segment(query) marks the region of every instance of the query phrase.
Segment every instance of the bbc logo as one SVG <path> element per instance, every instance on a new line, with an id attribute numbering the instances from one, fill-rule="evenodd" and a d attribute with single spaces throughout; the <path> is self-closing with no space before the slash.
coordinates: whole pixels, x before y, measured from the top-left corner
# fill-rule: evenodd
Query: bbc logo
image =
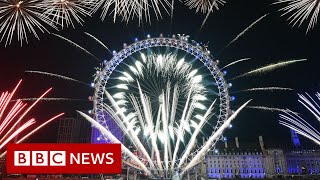
<path id="1" fill-rule="evenodd" d="M 121 156 L 121 144 L 53 144 L 44 143 L 40 144 L 7 144 L 7 173 L 14 174 L 97 174 L 101 173 L 106 174 L 120 174 L 122 169 L 121 167 L 122 163 Z"/>
<path id="2" fill-rule="evenodd" d="M 66 166 L 66 151 L 14 151 L 14 166 Z"/>

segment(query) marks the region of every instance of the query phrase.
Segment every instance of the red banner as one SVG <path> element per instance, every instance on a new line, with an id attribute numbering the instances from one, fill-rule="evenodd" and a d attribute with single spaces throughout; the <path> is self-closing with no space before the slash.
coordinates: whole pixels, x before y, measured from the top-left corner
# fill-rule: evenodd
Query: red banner
<path id="1" fill-rule="evenodd" d="M 7 147 L 7 173 L 32 174 L 94 174 L 98 173 L 111 174 L 120 174 L 122 169 L 121 164 L 121 144 L 9 144 Z"/>

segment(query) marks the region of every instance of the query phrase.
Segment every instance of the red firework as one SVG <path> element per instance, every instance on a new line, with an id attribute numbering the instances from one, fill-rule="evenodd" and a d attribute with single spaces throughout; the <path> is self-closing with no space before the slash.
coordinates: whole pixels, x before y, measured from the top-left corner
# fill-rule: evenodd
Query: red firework
<path id="1" fill-rule="evenodd" d="M 14 138 L 18 135 L 23 132 L 24 134 L 29 131 L 27 134 L 17 140 L 15 143 L 20 143 L 37 131 L 46 125 L 64 114 L 65 113 L 61 113 L 53 117 L 36 127 L 32 127 L 36 122 L 35 118 L 28 119 L 30 120 L 25 120 L 25 116 L 27 115 L 29 111 L 33 109 L 36 104 L 46 95 L 53 89 L 51 88 L 45 92 L 38 98 L 37 98 L 35 102 L 28 107 L 26 103 L 19 99 L 15 101 L 14 105 L 9 110 L 9 105 L 13 97 L 16 92 L 22 81 L 21 79 L 12 91 L 13 92 L 5 92 L 1 93 L 0 100 L 0 152 L 3 152 L 3 148 L 9 143 L 13 141 Z M 4 152 L 0 157 L 6 153 Z"/>

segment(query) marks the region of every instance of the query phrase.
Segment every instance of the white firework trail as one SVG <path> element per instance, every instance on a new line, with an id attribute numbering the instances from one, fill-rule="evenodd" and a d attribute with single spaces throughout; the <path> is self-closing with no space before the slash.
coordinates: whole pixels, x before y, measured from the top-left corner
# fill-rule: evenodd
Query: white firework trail
<path id="1" fill-rule="evenodd" d="M 306 22 L 309 21 L 306 32 L 307 33 L 312 29 L 314 28 L 317 23 L 319 14 L 320 6 L 320 1 L 318 0 L 276 0 L 276 2 L 272 4 L 277 4 L 286 5 L 278 10 L 282 12 L 283 12 L 282 16 L 289 16 L 287 20 L 288 20 L 290 25 L 291 23 L 293 27 L 296 26 L 300 26 L 304 23 L 308 23 Z"/>
<path id="2" fill-rule="evenodd" d="M 229 43 L 227 45 L 224 49 L 225 49 L 235 42 L 236 41 L 241 37 L 248 31 L 253 27 L 259 22 L 267 16 L 269 14 L 267 14 L 263 15 L 263 16 L 259 18 L 251 24 L 245 29 L 241 32 Z"/>
<path id="3" fill-rule="evenodd" d="M 280 118 L 279 123 L 293 130 L 320 145 L 320 134 L 318 130 L 296 113 L 292 112 L 294 111 L 289 110 L 289 111 L 283 114 L 280 114 Z M 302 104 L 308 111 L 312 113 L 312 115 L 318 120 L 316 121 L 320 121 L 320 105 L 319 107 L 320 94 L 316 93 L 315 95 L 317 99 L 312 98 L 312 96 L 307 93 L 303 94 L 298 94 L 299 98 L 298 102 Z"/>
<path id="4" fill-rule="evenodd" d="M 250 60 L 252 58 L 242 58 L 244 59 L 240 59 L 232 62 L 228 64 L 221 68 L 221 70 L 222 70 L 228 67 L 236 64 L 241 62 Z"/>
<path id="5" fill-rule="evenodd" d="M 231 121 L 235 119 L 242 109 L 246 107 L 246 105 L 252 100 L 250 100 L 245 103 L 230 116 L 216 132 L 211 135 L 204 145 L 200 149 L 199 147 L 199 151 L 183 169 L 181 174 L 183 174 L 191 168 L 193 167 L 200 162 L 202 157 L 203 158 L 207 152 L 212 146 L 214 141 L 221 135 L 226 128 L 230 125 Z"/>
<path id="6" fill-rule="evenodd" d="M 176 0 L 172 0 L 171 5 L 171 12 L 170 16 L 171 14 L 171 19 L 170 26 L 172 26 L 173 17 L 174 9 L 174 1 Z"/>
<path id="7" fill-rule="evenodd" d="M 110 50 L 104 43 L 94 36 L 91 34 L 86 32 L 84 33 L 93 39 L 101 45 L 111 54 L 113 53 L 110 51 Z"/>
<path id="8" fill-rule="evenodd" d="M 295 131 L 299 134 L 300 134 L 320 145 L 320 134 L 318 130 L 317 130 L 305 120 L 298 115 L 293 113 L 290 110 L 288 113 L 282 114 L 279 115 L 281 119 L 279 122 L 280 124 L 285 126 Z"/>
<path id="9" fill-rule="evenodd" d="M 299 102 L 313 114 L 316 118 L 316 119 L 320 121 L 320 107 L 318 103 L 307 93 L 304 93 L 307 95 L 299 94 L 298 93 L 299 98 L 298 102 Z M 316 97 L 318 98 L 319 101 L 320 94 L 318 93 L 316 93 Z"/>
<path id="10" fill-rule="evenodd" d="M 258 88 L 253 88 L 237 91 L 238 92 L 243 92 L 258 91 L 292 91 L 295 89 L 284 87 L 260 87 Z"/>
<path id="11" fill-rule="evenodd" d="M 189 155 L 196 142 L 196 138 L 201 130 L 203 126 L 206 122 L 207 121 L 209 116 L 212 112 L 213 108 L 214 103 L 215 105 L 216 99 L 210 106 L 207 110 L 203 117 L 202 116 L 199 124 L 197 124 L 195 131 L 194 131 L 190 140 L 187 146 L 186 145 L 186 149 L 182 156 L 178 165 L 178 168 L 180 168 L 183 163 L 184 163 L 186 159 Z"/>
<path id="12" fill-rule="evenodd" d="M 25 70 L 26 73 L 39 74 L 45 75 L 58 78 L 69 81 L 71 81 L 83 84 L 88 86 L 88 84 L 78 80 L 65 76 L 61 75 L 48 72 L 38 71 L 27 70 L 26 72 Z"/>
<path id="13" fill-rule="evenodd" d="M 138 137 L 134 132 L 134 130 L 132 126 L 132 121 L 134 121 L 135 116 L 136 115 L 132 113 L 127 116 L 122 112 L 120 110 L 122 109 L 119 106 L 110 94 L 106 91 L 105 92 L 105 93 L 107 97 L 110 101 L 113 106 L 113 109 L 114 107 L 117 113 L 118 111 L 120 117 L 124 123 L 126 127 L 126 131 L 128 131 L 129 136 L 133 142 L 139 150 L 139 151 L 143 153 L 148 160 L 151 166 L 154 167 L 154 165 L 151 159 L 151 158 L 141 142 Z M 129 121 L 132 120 L 131 122 Z"/>
<path id="14" fill-rule="evenodd" d="M 212 11 L 213 13 L 213 9 L 216 8 L 218 11 L 219 9 L 219 2 L 222 6 L 225 2 L 224 0 L 212 0 L 214 1 L 208 0 L 201 0 L 197 2 L 201 2 L 200 4 L 201 7 L 201 4 L 203 4 L 203 2 L 208 2 L 209 1 L 213 2 L 210 6 L 207 12 L 207 14 L 204 20 L 203 21 L 201 26 L 200 29 L 202 29 L 208 18 L 211 13 Z M 196 2 L 198 1 L 196 0 L 189 0 L 189 2 Z"/>
<path id="15" fill-rule="evenodd" d="M 65 41 L 66 41 L 77 48 L 78 48 L 95 59 L 97 62 L 100 62 L 100 59 L 95 56 L 87 50 L 81 46 L 74 42 L 68 39 L 67 38 L 60 35 L 53 33 L 49 33 L 51 34 Z"/>
<path id="16" fill-rule="evenodd" d="M 18 0 L 0 0 L 0 27 L 1 41 L 5 41 L 5 46 L 10 45 L 15 34 L 22 47 L 23 42 L 28 43 L 28 34 L 31 34 L 38 39 L 39 39 L 38 33 L 49 32 L 46 26 L 53 28 L 57 28 L 49 21 L 51 20 L 42 16 L 42 10 L 40 6 L 39 6 L 41 1 L 37 0 L 24 0 L 26 1 Z"/>
<path id="17" fill-rule="evenodd" d="M 82 25 L 84 21 L 82 17 L 88 16 L 92 15 L 90 13 L 91 7 L 92 9 L 92 4 L 87 2 L 86 0 L 43 0 L 40 4 L 40 6 L 43 10 L 42 17 L 49 19 L 53 23 L 60 26 L 62 29 L 71 25 L 74 29 L 75 27 L 73 20 Z"/>
<path id="18" fill-rule="evenodd" d="M 255 109 L 267 111 L 276 112 L 281 112 L 285 113 L 289 111 L 288 109 L 284 109 L 271 107 L 259 106 L 248 106 L 245 108 L 251 109 Z"/>
<path id="19" fill-rule="evenodd" d="M 191 92 L 192 92 L 192 88 L 191 88 L 189 93 L 188 96 L 187 100 L 185 104 L 185 109 L 184 107 L 183 113 L 181 118 L 180 123 L 178 130 L 177 139 L 174 151 L 173 158 L 173 162 L 177 161 L 176 160 L 176 158 L 179 148 L 181 139 L 183 139 L 183 132 L 185 123 L 187 119 L 188 118 L 185 118 L 187 112 L 189 108 L 189 104 Z M 174 167 L 174 164 L 173 163 L 171 169 L 175 168 Z"/>
<path id="20" fill-rule="evenodd" d="M 141 167 L 144 171 L 146 173 L 149 175 L 152 175 L 148 168 L 146 167 L 144 163 L 140 162 L 142 161 L 138 159 L 136 155 L 133 154 L 130 150 L 126 148 L 126 146 L 121 143 L 112 133 L 96 121 L 92 118 L 84 113 L 80 111 L 76 111 L 93 125 L 95 127 L 96 127 L 107 140 L 111 140 L 114 143 L 121 144 L 122 152 L 128 156 Z"/>
<path id="21" fill-rule="evenodd" d="M 267 65 L 263 67 L 259 68 L 256 69 L 245 73 L 238 76 L 232 79 L 237 79 L 243 77 L 252 75 L 266 73 L 274 70 L 277 69 L 287 66 L 291 64 L 295 64 L 294 63 L 306 61 L 308 59 L 300 59 L 296 60 L 292 60 L 284 61 Z"/>

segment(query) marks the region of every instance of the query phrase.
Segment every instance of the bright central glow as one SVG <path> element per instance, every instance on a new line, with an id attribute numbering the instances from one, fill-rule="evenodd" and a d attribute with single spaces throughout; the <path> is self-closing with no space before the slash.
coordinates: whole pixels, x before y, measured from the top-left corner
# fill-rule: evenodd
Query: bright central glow
<path id="1" fill-rule="evenodd" d="M 176 55 L 168 54 L 152 54 L 147 56 L 141 52 L 140 58 L 134 61 L 131 65 L 127 65 L 127 71 L 120 72 L 117 78 L 121 83 L 116 85 L 117 91 L 111 96 L 121 100 L 115 102 L 119 107 L 117 113 L 124 112 L 122 108 L 126 108 L 134 110 L 136 118 L 135 119 L 139 118 L 139 123 L 130 124 L 134 130 L 141 129 L 144 135 L 156 142 L 159 140 L 163 143 L 171 142 L 163 137 L 168 137 L 168 126 L 171 130 L 171 141 L 177 139 L 178 134 L 181 138 L 186 132 L 191 133 L 190 122 L 195 117 L 194 111 L 197 109 L 204 110 L 208 108 L 200 102 L 206 101 L 206 93 L 204 85 L 202 83 L 202 76 L 197 74 L 198 70 L 193 68 L 191 64 L 187 63 L 183 58 L 178 61 Z M 176 123 L 180 121 L 184 121 L 184 128 L 180 128 Z M 159 151 L 162 151 L 164 147 L 158 147 Z M 181 143 L 184 139 L 178 138 Z M 134 119 L 133 117 L 127 119 L 130 123 L 130 119 Z M 146 123 L 149 128 L 144 128 Z M 205 114 L 202 111 L 202 116 Z"/>
<path id="2" fill-rule="evenodd" d="M 140 53 L 138 58 L 133 58 L 129 61 L 120 65 L 116 73 L 109 77 L 112 79 L 111 85 L 106 87 L 104 105 L 107 111 L 121 127 L 123 132 L 127 133 L 128 139 L 135 144 L 135 150 L 142 152 L 140 158 L 147 162 L 150 169 L 161 176 L 163 170 L 168 171 L 174 171 L 188 165 L 187 159 L 194 148 L 202 148 L 197 145 L 197 141 L 202 141 L 202 137 L 209 137 L 212 133 L 205 134 L 202 129 L 206 127 L 204 130 L 214 131 L 213 127 L 207 122 L 209 119 L 213 120 L 217 118 L 213 113 L 215 102 L 211 94 L 210 101 L 207 97 L 209 92 L 216 87 L 212 83 L 208 83 L 204 80 L 203 71 L 199 69 L 200 66 L 193 63 L 192 59 L 178 58 L 178 54 L 172 53 L 163 54 L 151 53 L 148 54 Z"/>
<path id="3" fill-rule="evenodd" d="M 24 3 L 22 2 L 24 1 L 19 1 L 17 5 L 16 6 L 18 9 L 20 6 L 20 4 Z"/>

